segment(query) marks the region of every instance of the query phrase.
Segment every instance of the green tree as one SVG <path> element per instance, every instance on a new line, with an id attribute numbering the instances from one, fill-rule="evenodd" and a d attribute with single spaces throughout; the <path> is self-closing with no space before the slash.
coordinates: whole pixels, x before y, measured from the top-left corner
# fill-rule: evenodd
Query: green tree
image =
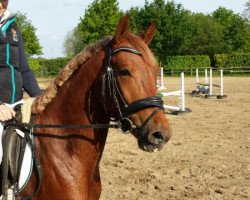
<path id="1" fill-rule="evenodd" d="M 212 56 L 213 54 L 218 53 L 222 53 L 224 52 L 225 44 L 223 37 L 223 26 L 217 22 L 211 17 L 203 14 L 201 13 L 196 13 L 189 16 L 188 19 L 190 35 L 191 35 L 189 47 L 186 53 L 187 54 L 204 54 Z"/>
<path id="2" fill-rule="evenodd" d="M 15 14 L 16 18 L 16 22 L 21 31 L 24 43 L 25 52 L 28 58 L 34 55 L 41 55 L 42 53 L 42 48 L 39 42 L 38 38 L 35 33 L 36 29 L 32 24 L 27 18 L 26 15 L 19 12 Z"/>
<path id="3" fill-rule="evenodd" d="M 155 0 L 151 3 L 145 0 L 145 5 L 141 8 L 137 7 L 135 8 L 131 8 L 128 12 L 129 16 L 130 14 L 132 28 L 136 31 L 144 30 L 152 21 L 157 21 L 157 31 L 155 36 L 151 44 L 151 48 L 155 53 L 159 60 L 159 61 L 164 63 L 168 55 L 178 55 L 185 54 L 189 46 L 190 40 L 190 35 L 189 28 L 187 22 L 187 18 L 190 14 L 190 11 L 184 9 L 181 4 L 177 4 L 173 1 L 168 1 L 166 4 L 164 0 Z"/>
<path id="4" fill-rule="evenodd" d="M 77 32 L 77 27 L 72 30 L 73 31 L 68 32 L 65 38 L 63 46 L 64 46 L 64 55 L 66 55 L 68 57 L 72 57 L 81 51 L 82 47 L 83 49 L 81 42 L 82 44 L 83 39 L 83 35 L 78 31 Z"/>
<path id="5" fill-rule="evenodd" d="M 249 24 L 250 22 L 250 0 L 248 0 L 245 5 L 246 8 L 245 9 L 243 15 L 248 21 Z"/>
<path id="6" fill-rule="evenodd" d="M 238 14 L 236 14 L 231 10 L 221 7 L 220 6 L 217 10 L 212 13 L 212 17 L 219 23 L 224 26 L 223 35 L 226 45 L 224 51 L 226 53 L 234 52 L 236 51 L 240 51 L 246 45 L 247 41 L 247 34 L 248 24 L 247 24 L 245 19 L 243 18 Z"/>
<path id="7" fill-rule="evenodd" d="M 246 8 L 245 9 L 243 15 L 247 21 L 246 37 L 247 38 L 246 42 L 247 41 L 243 48 L 242 49 L 243 52 L 250 52 L 250 0 L 248 0 L 245 5 Z"/>
<path id="8" fill-rule="evenodd" d="M 88 10 L 86 8 L 84 16 L 80 20 L 77 26 L 69 35 L 65 40 L 64 45 L 66 55 L 74 55 L 78 53 L 82 50 L 84 46 L 94 42 L 103 38 L 113 33 L 116 29 L 116 25 L 123 13 L 119 9 L 117 0 L 94 0 L 92 4 L 88 6 Z"/>

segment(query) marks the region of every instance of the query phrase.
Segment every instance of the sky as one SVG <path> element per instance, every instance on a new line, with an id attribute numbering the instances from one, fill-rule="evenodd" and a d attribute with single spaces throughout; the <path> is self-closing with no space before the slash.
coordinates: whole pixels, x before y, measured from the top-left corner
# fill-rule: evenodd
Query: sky
<path id="1" fill-rule="evenodd" d="M 8 8 L 14 13 L 18 11 L 22 13 L 26 14 L 28 20 L 30 20 L 33 25 L 36 29 L 36 34 L 43 49 L 43 53 L 42 57 L 46 58 L 50 58 L 63 57 L 63 44 L 67 33 L 75 28 L 79 22 L 80 18 L 84 16 L 84 12 L 93 1 L 94 0 L 45 0 L 41 1 L 37 0 L 9 0 L 9 4 Z M 236 13 L 243 13 L 247 0 L 175 0 L 176 3 L 181 3 L 185 9 L 187 9 L 193 12 L 200 12 L 208 14 L 216 10 L 220 6 L 233 10 Z M 118 0 L 120 9 L 124 11 L 128 10 L 132 7 L 138 6 L 142 7 L 145 3 L 145 0 Z M 152 0 L 147 1 L 152 2 Z"/>

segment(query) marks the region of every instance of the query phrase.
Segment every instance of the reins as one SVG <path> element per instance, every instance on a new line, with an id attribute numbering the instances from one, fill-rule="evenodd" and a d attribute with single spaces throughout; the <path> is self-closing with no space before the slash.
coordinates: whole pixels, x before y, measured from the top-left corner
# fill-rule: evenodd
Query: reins
<path id="1" fill-rule="evenodd" d="M 4 126 L 12 126 L 16 127 L 30 129 L 28 130 L 35 128 L 46 128 L 63 129 L 86 129 L 90 128 L 97 129 L 101 129 L 114 128 L 118 129 L 122 126 L 121 125 L 120 123 L 112 124 L 90 124 L 86 125 L 80 124 L 68 124 L 64 125 L 58 124 L 41 124 L 27 123 L 23 123 L 15 121 L 10 121 L 12 122 L 4 122 Z"/>

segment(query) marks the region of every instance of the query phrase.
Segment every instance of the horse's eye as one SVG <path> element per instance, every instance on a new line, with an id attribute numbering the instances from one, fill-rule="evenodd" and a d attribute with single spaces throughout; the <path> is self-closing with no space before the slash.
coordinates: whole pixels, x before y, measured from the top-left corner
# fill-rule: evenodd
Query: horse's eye
<path id="1" fill-rule="evenodd" d="M 119 71 L 119 75 L 122 76 L 131 76 L 131 75 L 128 69 L 126 68 L 121 68 Z"/>

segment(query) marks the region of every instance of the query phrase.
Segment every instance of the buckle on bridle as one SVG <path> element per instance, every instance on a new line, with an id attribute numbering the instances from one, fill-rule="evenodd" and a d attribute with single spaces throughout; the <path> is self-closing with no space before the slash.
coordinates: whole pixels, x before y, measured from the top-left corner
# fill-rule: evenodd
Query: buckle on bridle
<path id="1" fill-rule="evenodd" d="M 122 118 L 121 120 L 120 118 L 120 128 L 119 128 L 122 132 L 126 134 L 131 133 L 132 129 L 136 128 L 135 127 L 130 119 L 126 118 Z"/>

